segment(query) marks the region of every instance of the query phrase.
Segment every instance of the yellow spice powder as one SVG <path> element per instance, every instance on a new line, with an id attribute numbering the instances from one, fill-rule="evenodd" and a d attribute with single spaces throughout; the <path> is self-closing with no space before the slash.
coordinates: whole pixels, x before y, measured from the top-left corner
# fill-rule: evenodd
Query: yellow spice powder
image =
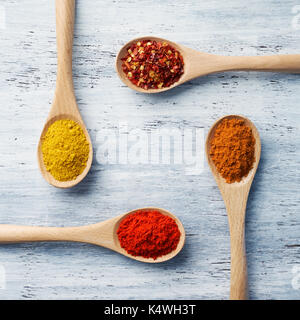
<path id="1" fill-rule="evenodd" d="M 68 181 L 76 179 L 76 177 L 82 173 L 86 166 L 89 155 L 89 144 L 83 131 L 79 124 L 72 120 L 67 119 L 65 120 L 58 120 L 51 124 L 46 133 L 42 139 L 42 151 L 44 164 L 47 170 L 56 180 L 63 181 Z"/>

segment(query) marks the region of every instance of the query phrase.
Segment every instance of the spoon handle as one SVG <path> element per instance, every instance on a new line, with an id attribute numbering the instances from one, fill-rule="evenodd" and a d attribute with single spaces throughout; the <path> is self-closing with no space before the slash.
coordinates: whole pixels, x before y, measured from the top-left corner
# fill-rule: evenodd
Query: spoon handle
<path id="1" fill-rule="evenodd" d="M 99 245 L 110 249 L 115 250 L 115 243 L 113 238 L 115 224 L 123 215 L 119 216 L 99 223 L 75 227 L 51 227 L 29 226 L 0 224 L 0 243 L 12 243 L 29 242 L 52 241 L 70 241 L 81 242 Z"/>
<path id="2" fill-rule="evenodd" d="M 29 242 L 44 241 L 81 241 L 81 227 L 43 227 L 31 226 L 9 225 L 0 225 L 0 242 L 3 243 Z"/>
<path id="3" fill-rule="evenodd" d="M 281 72 L 300 73 L 300 54 L 293 54 L 289 55 L 282 55 L 260 56 L 242 56 L 222 57 L 224 65 L 224 68 L 222 68 L 222 71 L 230 71 L 234 70 L 241 71 L 252 71 L 250 70 L 258 71 Z"/>
<path id="4" fill-rule="evenodd" d="M 234 225 L 236 226 L 231 225 L 230 229 L 231 239 L 230 244 L 231 242 L 231 276 L 230 299 L 233 300 L 243 300 L 247 299 L 248 295 L 247 290 L 248 285 L 247 284 L 248 280 L 247 279 L 247 266 L 245 246 L 244 225 Z"/>
<path id="5" fill-rule="evenodd" d="M 56 28 L 57 50 L 57 82 L 56 89 L 60 88 L 64 90 L 69 89 L 73 93 L 72 66 L 72 55 L 73 35 L 75 15 L 75 0 L 56 0 Z"/>
<path id="6" fill-rule="evenodd" d="M 245 218 L 246 206 L 248 195 L 249 190 L 248 187 L 238 191 L 234 194 L 228 195 L 224 199 L 226 206 L 228 217 L 230 233 L 231 255 L 231 276 L 230 299 L 235 300 L 244 300 L 248 298 L 248 292 L 247 265 L 245 245 Z"/>

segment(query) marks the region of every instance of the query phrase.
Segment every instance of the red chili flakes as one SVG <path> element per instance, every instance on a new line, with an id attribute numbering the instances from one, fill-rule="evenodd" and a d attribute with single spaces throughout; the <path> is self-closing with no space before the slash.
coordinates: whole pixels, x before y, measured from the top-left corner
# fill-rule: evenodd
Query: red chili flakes
<path id="1" fill-rule="evenodd" d="M 183 59 L 180 53 L 166 42 L 162 42 L 149 40 L 143 40 L 132 44 L 131 46 L 127 48 L 127 53 L 125 57 L 121 59 L 123 61 L 122 68 L 127 77 L 133 84 L 146 90 L 151 89 L 158 89 L 168 87 L 177 82 L 183 73 L 184 65 Z"/>

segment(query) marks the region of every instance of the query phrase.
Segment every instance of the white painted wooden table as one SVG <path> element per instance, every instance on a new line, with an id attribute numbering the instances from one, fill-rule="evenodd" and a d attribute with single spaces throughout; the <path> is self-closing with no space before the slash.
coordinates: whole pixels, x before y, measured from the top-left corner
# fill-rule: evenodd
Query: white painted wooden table
<path id="1" fill-rule="evenodd" d="M 77 1 L 73 62 L 75 89 L 79 106 L 93 141 L 95 152 L 95 159 L 90 174 L 81 184 L 70 190 L 55 189 L 44 181 L 38 170 L 36 155 L 37 142 L 52 101 L 55 85 L 56 63 L 55 18 L 54 1 L 28 0 L 0 0 L 0 103 L 2 111 L 0 121 L 0 223 L 52 226 L 73 226 L 97 222 L 134 208 L 151 205 L 165 208 L 176 214 L 183 221 L 187 234 L 186 246 L 179 256 L 167 263 L 155 265 L 142 264 L 99 247 L 73 243 L 47 243 L 0 245 L 0 299 L 227 299 L 229 295 L 230 263 L 229 234 L 224 204 L 206 162 L 203 172 L 198 175 L 187 175 L 183 165 L 134 164 L 100 164 L 102 130 L 117 128 L 120 122 L 127 122 L 129 134 L 133 128 L 148 133 L 160 128 L 187 130 L 204 128 L 206 134 L 211 124 L 220 116 L 234 113 L 246 115 L 257 125 L 262 138 L 262 158 L 248 203 L 246 230 L 250 299 L 300 299 L 300 279 L 299 152 L 300 148 L 299 131 L 299 75 L 243 72 L 212 75 L 193 81 L 164 94 L 156 95 L 143 95 L 130 90 L 121 83 L 114 70 L 115 55 L 123 43 L 137 36 L 151 34 L 164 37 L 202 51 L 233 55 L 257 55 L 283 53 L 300 53 L 300 23 L 297 19 L 299 1 L 256 0 L 247 5 L 242 1 L 180 1 L 176 0 L 158 1 L 135 0 L 129 1 Z M 198 147 L 203 150 L 204 146 L 200 140 Z"/>

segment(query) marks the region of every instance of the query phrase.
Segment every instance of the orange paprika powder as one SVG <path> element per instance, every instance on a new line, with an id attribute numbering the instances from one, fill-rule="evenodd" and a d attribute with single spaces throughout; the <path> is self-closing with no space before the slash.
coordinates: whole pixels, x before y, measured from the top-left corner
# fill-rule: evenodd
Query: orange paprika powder
<path id="1" fill-rule="evenodd" d="M 255 160 L 255 139 L 252 133 L 252 129 L 246 125 L 244 120 L 237 118 L 223 119 L 216 129 L 213 138 L 211 139 L 210 152 L 210 156 L 215 165 L 217 170 L 226 181 L 228 183 L 239 182 L 243 177 L 247 176 L 252 167 Z"/>
<path id="2" fill-rule="evenodd" d="M 122 220 L 117 231 L 118 238 L 120 242 L 121 247 L 125 249 L 130 254 L 134 256 L 141 256 L 145 258 L 152 258 L 155 260 L 159 257 L 167 254 L 176 249 L 180 239 L 180 232 L 176 222 L 173 218 L 165 215 L 156 210 L 152 210 L 139 210 L 129 215 Z"/>

